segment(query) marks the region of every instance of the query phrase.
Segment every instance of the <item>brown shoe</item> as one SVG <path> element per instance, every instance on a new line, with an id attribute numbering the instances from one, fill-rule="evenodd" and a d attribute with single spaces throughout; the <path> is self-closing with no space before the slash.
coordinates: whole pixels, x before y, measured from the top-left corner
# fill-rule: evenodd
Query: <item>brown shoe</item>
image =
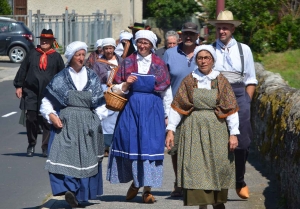
<path id="1" fill-rule="evenodd" d="M 153 195 L 148 191 L 144 192 L 142 196 L 143 202 L 144 203 L 151 204 L 155 202 L 155 199 Z"/>
<path id="2" fill-rule="evenodd" d="M 249 197 L 249 190 L 248 186 L 245 186 L 245 187 L 237 189 L 236 190 L 237 195 L 242 199 L 248 199 Z"/>
<path id="3" fill-rule="evenodd" d="M 140 189 L 136 187 L 135 188 L 134 183 L 132 183 L 127 192 L 126 199 L 126 200 L 130 200 L 137 196 L 139 190 Z"/>

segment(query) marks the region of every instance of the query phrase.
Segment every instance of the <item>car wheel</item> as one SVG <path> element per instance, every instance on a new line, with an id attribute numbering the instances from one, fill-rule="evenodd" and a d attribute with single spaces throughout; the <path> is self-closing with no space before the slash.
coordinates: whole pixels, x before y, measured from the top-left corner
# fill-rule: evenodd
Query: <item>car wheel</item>
<path id="1" fill-rule="evenodd" d="M 9 52 L 9 57 L 11 61 L 12 62 L 17 63 L 22 62 L 25 58 L 26 54 L 26 50 L 22 47 L 20 46 L 16 46 L 12 48 L 11 48 Z"/>

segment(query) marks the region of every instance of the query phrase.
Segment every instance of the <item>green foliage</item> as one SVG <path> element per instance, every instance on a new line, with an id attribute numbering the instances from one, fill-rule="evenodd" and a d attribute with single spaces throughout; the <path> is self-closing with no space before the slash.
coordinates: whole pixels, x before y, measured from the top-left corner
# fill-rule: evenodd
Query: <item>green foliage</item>
<path id="1" fill-rule="evenodd" d="M 11 8 L 7 0 L 0 0 L 0 15 L 11 15 L 12 13 Z"/>
<path id="2" fill-rule="evenodd" d="M 295 49 L 300 48 L 299 40 L 300 36 L 299 27 L 300 29 L 300 19 L 296 19 L 296 21 L 291 15 L 287 15 L 282 18 L 281 23 L 275 26 L 273 35 L 271 40 L 275 42 L 273 44 L 272 42 L 272 47 L 273 51 L 278 52 L 284 51 L 288 49 Z"/>
<path id="3" fill-rule="evenodd" d="M 196 0 L 176 0 L 178 1 L 170 0 L 147 0 L 143 2 L 145 6 L 144 14 L 144 18 L 153 17 L 154 17 L 158 20 L 157 22 L 157 26 L 163 28 L 172 28 L 174 24 L 179 24 L 177 23 L 182 22 L 181 19 L 186 19 L 186 17 L 191 16 L 196 12 L 197 12 L 201 11 L 201 7 L 194 1 Z"/>
<path id="4" fill-rule="evenodd" d="M 172 0 L 149 0 L 147 1 L 146 10 L 146 15 L 148 15 L 148 17 L 180 17 L 190 15 L 200 10 L 200 8 L 198 4 L 193 0 L 180 0 L 176 1 Z"/>

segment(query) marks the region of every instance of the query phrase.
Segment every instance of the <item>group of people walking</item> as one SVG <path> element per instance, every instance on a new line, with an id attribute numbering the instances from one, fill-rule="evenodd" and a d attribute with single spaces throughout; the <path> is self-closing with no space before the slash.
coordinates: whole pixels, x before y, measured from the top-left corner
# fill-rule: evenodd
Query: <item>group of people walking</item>
<path id="1" fill-rule="evenodd" d="M 106 178 L 112 184 L 132 182 L 126 194 L 126 201 L 135 198 L 142 186 L 142 202 L 147 203 L 155 203 L 155 198 L 151 190 L 162 186 L 164 153 L 166 147 L 172 159 L 175 177 L 174 186 L 171 197 L 183 197 L 185 206 L 198 205 L 200 209 L 211 205 L 216 209 L 225 208 L 229 189 L 234 188 L 239 196 L 244 199 L 249 198 L 249 190 L 244 180 L 245 168 L 251 136 L 250 113 L 250 103 L 257 83 L 252 54 L 249 47 L 236 41 L 232 34 L 241 21 L 234 20 L 231 11 L 223 11 L 210 24 L 215 25 L 219 38 L 211 45 L 196 45 L 199 34 L 198 26 L 190 22 L 183 24 L 181 38 L 182 42 L 178 44 L 179 36 L 174 32 L 167 32 L 166 37 L 166 47 L 158 56 L 155 52 L 157 43 L 157 36 L 150 30 L 136 27 L 134 36 L 124 30 L 120 35 L 120 46 L 112 37 L 96 41 L 96 49 L 86 60 L 87 46 L 84 42 L 76 41 L 68 45 L 65 52 L 67 63 L 63 64 L 61 56 L 52 48 L 55 38 L 51 29 L 42 31 L 39 46 L 28 54 L 21 66 L 14 80 L 17 98 L 21 98 L 20 108 L 26 113 L 26 124 L 28 140 L 27 156 L 34 156 L 39 121 L 43 120 L 43 155 L 47 158 L 46 163 L 53 195 L 64 195 L 67 202 L 73 207 L 78 207 L 82 203 L 103 194 L 102 161 L 105 155 L 109 156 Z M 118 69 L 113 79 L 113 91 L 127 99 L 124 109 L 118 112 L 107 109 L 105 105 L 104 93 L 112 69 Z M 133 50 L 128 54 L 130 44 Z"/>

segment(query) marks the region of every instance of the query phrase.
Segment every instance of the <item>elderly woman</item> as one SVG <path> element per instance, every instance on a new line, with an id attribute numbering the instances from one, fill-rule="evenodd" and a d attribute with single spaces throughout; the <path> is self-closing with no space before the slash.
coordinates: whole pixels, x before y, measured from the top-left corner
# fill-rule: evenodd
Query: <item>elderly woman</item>
<path id="1" fill-rule="evenodd" d="M 100 81 L 95 73 L 91 70 L 83 65 L 87 50 L 87 46 L 84 42 L 76 41 L 68 45 L 66 49 L 65 55 L 68 60 L 68 66 L 55 76 L 46 88 L 40 111 L 45 119 L 53 125 L 49 145 L 49 156 L 46 162 L 46 168 L 49 172 L 53 196 L 65 194 L 66 201 L 73 207 L 77 207 L 80 201 L 87 201 L 95 198 L 103 193 L 102 170 L 102 161 L 104 150 L 104 145 L 102 132 L 101 121 L 108 112 L 104 105 L 104 99 Z"/>
<path id="2" fill-rule="evenodd" d="M 174 133 L 178 125 L 177 133 L 179 138 L 178 151 L 178 186 L 182 187 L 184 192 L 184 205 L 188 206 L 193 205 L 199 205 L 199 208 L 207 208 L 207 205 L 213 205 L 213 208 L 218 209 L 225 208 L 224 204 L 227 200 L 228 189 L 235 186 L 234 149 L 238 146 L 238 141 L 236 135 L 239 134 L 238 108 L 234 93 L 227 79 L 217 71 L 213 70 L 214 63 L 216 62 L 216 54 L 214 48 L 209 45 L 203 45 L 195 48 L 194 54 L 196 63 L 198 67 L 190 74 L 184 78 L 171 105 L 167 129 L 166 146 L 170 150 L 174 142 Z"/>
<path id="3" fill-rule="evenodd" d="M 95 51 L 91 52 L 85 63 L 85 66 L 92 69 L 94 64 L 95 64 L 96 60 L 102 57 L 103 53 L 102 45 L 103 39 L 98 39 L 100 40 L 97 40 L 94 46 L 96 49 Z"/>
<path id="4" fill-rule="evenodd" d="M 169 107 L 172 99 L 172 95 L 170 87 L 170 76 L 166 66 L 162 60 L 150 50 L 156 45 L 156 36 L 152 31 L 146 30 L 139 30 L 136 34 L 137 51 L 125 59 L 119 68 L 115 78 L 115 81 L 126 95 L 128 101 L 125 107 L 119 114 L 114 133 L 108 168 L 107 179 L 112 183 L 125 183 L 133 181 L 127 193 L 126 199 L 129 200 L 135 198 L 140 187 L 144 187 L 142 198 L 144 203 L 152 203 L 156 200 L 151 193 L 151 187 L 159 187 L 162 185 L 163 171 L 164 147 L 165 127 L 165 118 L 167 117 L 168 109 L 163 107 Z"/>

